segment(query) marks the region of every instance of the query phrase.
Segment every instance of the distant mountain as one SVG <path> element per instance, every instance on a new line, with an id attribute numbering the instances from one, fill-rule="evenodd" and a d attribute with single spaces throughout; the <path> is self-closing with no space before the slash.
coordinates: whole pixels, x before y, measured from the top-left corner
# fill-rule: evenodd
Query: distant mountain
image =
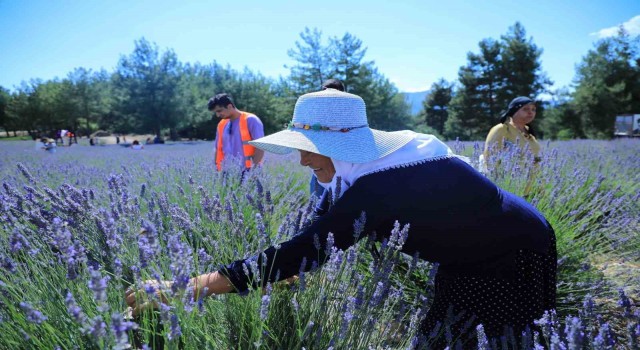
<path id="1" fill-rule="evenodd" d="M 429 90 L 418 92 L 401 92 L 402 95 L 404 95 L 405 101 L 409 104 L 410 108 L 410 113 L 415 116 L 420 112 L 422 108 L 422 104 L 429 92 Z"/>

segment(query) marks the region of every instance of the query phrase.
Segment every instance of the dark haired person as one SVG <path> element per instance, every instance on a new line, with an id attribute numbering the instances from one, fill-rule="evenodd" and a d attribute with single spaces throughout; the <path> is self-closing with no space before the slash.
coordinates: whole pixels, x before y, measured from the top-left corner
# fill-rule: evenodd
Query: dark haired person
<path id="1" fill-rule="evenodd" d="M 131 149 L 134 150 L 142 150 L 144 148 L 142 144 L 137 140 L 134 140 L 131 146 Z"/>
<path id="2" fill-rule="evenodd" d="M 535 101 L 527 97 L 520 97 L 513 99 L 510 103 L 506 111 L 501 115 L 500 122 L 491 129 L 486 139 L 484 151 L 485 162 L 491 155 L 491 151 L 499 150 L 506 145 L 511 144 L 516 144 L 523 149 L 526 148 L 532 153 L 535 161 L 539 161 L 540 146 L 529 124 L 535 119 L 536 113 L 536 106 Z"/>
<path id="3" fill-rule="evenodd" d="M 535 119 L 536 113 L 536 106 L 535 101 L 528 97 L 521 96 L 513 99 L 509 104 L 505 112 L 502 114 L 498 124 L 491 129 L 486 139 L 484 151 L 480 162 L 481 170 L 484 174 L 496 169 L 495 165 L 500 164 L 500 159 L 488 159 L 491 157 L 500 157 L 500 152 L 510 147 L 517 146 L 522 152 L 518 158 L 532 157 L 533 161 L 533 167 L 527 172 L 528 176 L 523 192 L 523 196 L 527 199 L 532 192 L 537 171 L 537 163 L 541 160 L 540 155 L 541 148 L 536 138 L 530 123 Z M 490 166 L 495 169 L 489 169 Z"/>
<path id="4" fill-rule="evenodd" d="M 325 90 L 330 88 L 333 89 L 339 90 L 344 92 L 345 90 L 344 84 L 340 80 L 333 78 L 324 81 L 321 87 L 321 90 Z"/>
<path id="5" fill-rule="evenodd" d="M 261 163 L 264 155 L 264 151 L 257 149 L 248 142 L 264 136 L 263 122 L 255 115 L 250 113 L 238 110 L 230 95 L 224 93 L 220 93 L 211 98 L 208 102 L 208 110 L 214 112 L 217 117 L 221 119 L 217 128 L 215 142 L 214 160 L 217 171 L 222 171 L 223 160 L 227 158 L 237 158 L 242 159 L 245 169 L 249 169 L 256 165 Z"/>

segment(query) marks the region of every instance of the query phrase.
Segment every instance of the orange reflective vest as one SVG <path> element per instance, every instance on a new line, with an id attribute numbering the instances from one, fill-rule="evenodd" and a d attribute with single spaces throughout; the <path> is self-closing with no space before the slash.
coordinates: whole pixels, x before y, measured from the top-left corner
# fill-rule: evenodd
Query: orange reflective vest
<path id="1" fill-rule="evenodd" d="M 252 140 L 248 127 L 247 118 L 249 114 L 245 112 L 241 112 L 241 115 L 239 119 L 240 134 L 242 142 L 245 165 L 247 169 L 251 168 L 253 164 L 253 156 L 255 151 L 255 147 L 250 145 L 248 142 Z M 223 146 L 222 138 L 224 134 L 224 128 L 229 123 L 229 119 L 224 119 L 219 122 L 217 129 L 217 138 L 216 155 L 215 160 L 217 171 L 222 171 L 222 162 L 224 158 Z"/>

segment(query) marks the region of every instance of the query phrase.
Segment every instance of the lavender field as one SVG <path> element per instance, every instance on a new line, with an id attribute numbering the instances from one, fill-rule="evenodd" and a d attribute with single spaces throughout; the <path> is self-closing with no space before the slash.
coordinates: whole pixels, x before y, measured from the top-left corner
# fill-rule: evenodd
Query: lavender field
<path id="1" fill-rule="evenodd" d="M 309 172 L 298 164 L 297 154 L 283 157 L 267 155 L 265 166 L 253 172 L 241 183 L 239 172 L 220 174 L 213 171 L 211 142 L 153 145 L 139 151 L 117 146 L 92 147 L 81 145 L 59 147 L 55 153 L 35 150 L 32 142 L 0 142 L 0 349 L 412 349 L 420 321 L 428 309 L 436 266 L 399 253 L 405 228 L 397 227 L 386 244 L 378 245 L 381 257 L 372 259 L 367 239 L 346 251 L 333 251 L 327 263 L 315 273 L 301 274 L 296 282 L 270 285 L 264 290 L 242 295 L 230 294 L 194 301 L 184 280 L 237 259 L 250 256 L 295 234 L 312 216 L 308 190 Z M 558 308 L 538 321 L 541 330 L 525 348 L 578 349 L 640 349 L 640 140 L 580 141 L 543 143 L 544 157 L 539 167 L 531 167 L 509 155 L 488 176 L 504 188 L 525 197 L 544 213 L 557 232 L 559 256 Z M 143 282 L 152 279 L 176 281 L 157 311 L 133 318 L 127 310 L 123 292 L 132 286 L 156 293 Z M 430 338 L 445 337 L 452 348 L 466 348 L 457 334 L 449 332 L 446 321 Z M 451 142 L 451 148 L 476 160 L 482 144 Z M 506 337 L 499 342 L 487 343 L 479 333 L 479 348 L 503 349 L 512 339 Z"/>

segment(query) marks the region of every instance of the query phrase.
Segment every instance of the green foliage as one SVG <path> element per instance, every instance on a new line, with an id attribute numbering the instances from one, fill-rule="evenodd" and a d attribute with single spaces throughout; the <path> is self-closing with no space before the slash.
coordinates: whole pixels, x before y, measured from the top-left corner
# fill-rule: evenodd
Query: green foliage
<path id="1" fill-rule="evenodd" d="M 448 110 L 453 94 L 453 83 L 450 83 L 443 79 L 441 79 L 431 85 L 428 96 L 423 102 L 423 108 L 419 115 L 419 118 L 423 119 L 425 124 L 434 129 L 438 135 L 444 135 L 445 124 L 448 118 Z"/>
<path id="2" fill-rule="evenodd" d="M 640 109 L 640 35 L 633 38 L 621 27 L 617 36 L 603 39 L 597 42 L 594 49 L 589 51 L 577 69 L 576 86 L 573 103 L 574 107 L 582 122 L 586 136 L 592 138 L 613 138 L 615 115 L 627 113 L 638 113 Z"/>
<path id="3" fill-rule="evenodd" d="M 500 112 L 506 108 L 511 99 L 518 96 L 529 96 L 534 98 L 544 91 L 547 85 L 552 84 L 541 71 L 541 66 L 539 60 L 542 50 L 536 46 L 531 38 L 527 40 L 524 27 L 517 21 L 500 40 L 484 39 L 479 44 L 479 54 L 469 53 L 467 65 L 459 69 L 459 86 L 449 108 L 449 118 L 445 124 L 445 136 L 449 138 L 457 138 L 464 140 L 483 139 L 490 128 L 498 122 Z M 538 113 L 539 119 L 542 113 Z"/>
<path id="4" fill-rule="evenodd" d="M 124 98 L 119 103 L 118 109 L 124 114 L 134 115 L 133 123 L 134 131 L 144 132 L 151 129 L 158 137 L 163 128 L 176 128 L 180 121 L 178 93 L 181 65 L 172 49 L 160 54 L 158 46 L 143 39 L 136 41 L 133 53 L 126 57 L 121 57 L 114 76 L 115 87 L 122 92 Z"/>
<path id="5" fill-rule="evenodd" d="M 288 91 L 296 97 L 302 94 L 319 90 L 325 79 L 332 78 L 340 79 L 344 83 L 346 91 L 361 96 L 365 102 L 370 126 L 377 129 L 388 130 L 399 130 L 407 128 L 410 124 L 410 116 L 409 107 L 399 93 L 396 87 L 383 75 L 379 72 L 372 61 L 363 61 L 366 53 L 366 48 L 362 48 L 362 41 L 347 32 L 341 38 L 335 37 L 330 38 L 327 45 L 323 45 L 322 34 L 320 30 L 306 28 L 300 35 L 302 42 L 296 42 L 296 50 L 289 50 L 289 56 L 298 63 L 290 68 L 289 85 Z"/>
<path id="6" fill-rule="evenodd" d="M 330 61 L 328 53 L 322 42 L 322 32 L 316 28 L 312 29 L 307 28 L 299 34 L 302 42 L 295 41 L 296 48 L 288 50 L 288 54 L 296 63 L 296 65 L 289 67 L 290 71 L 290 81 L 292 88 L 296 95 L 299 95 L 319 90 L 324 80 L 328 78 Z"/>
<path id="7" fill-rule="evenodd" d="M 566 89 L 561 89 L 552 94 L 553 98 L 550 104 L 545 110 L 545 119 L 539 124 L 546 138 L 565 140 L 577 138 L 584 138 L 582 121 L 571 100 L 571 93 Z"/>
<path id="8" fill-rule="evenodd" d="M 0 127 L 5 128 L 8 123 L 9 116 L 8 107 L 11 95 L 9 90 L 4 88 L 5 87 L 0 86 Z"/>
<path id="9" fill-rule="evenodd" d="M 377 69 L 374 62 L 366 59 L 367 48 L 360 39 L 349 33 L 323 40 L 321 30 L 305 28 L 288 54 L 294 62 L 289 68 L 289 76 L 273 80 L 247 69 L 240 71 L 219 64 L 181 63 L 171 49 L 160 51 L 157 45 L 143 38 L 136 41 L 133 53 L 121 57 L 114 72 L 76 68 L 64 78 L 45 81 L 34 79 L 11 91 L 0 87 L 0 128 L 9 131 L 25 130 L 32 136 L 55 136 L 55 129 L 69 129 L 80 135 L 87 135 L 98 129 L 119 133 L 163 133 L 168 130 L 172 138 L 213 139 L 218 121 L 206 108 L 206 101 L 216 93 L 227 92 L 235 98 L 238 107 L 259 116 L 263 122 L 267 134 L 279 131 L 290 118 L 297 98 L 302 94 L 319 90 L 323 80 L 337 78 L 343 81 L 347 91 L 361 96 L 366 102 L 370 125 L 376 129 L 397 130 L 413 127 L 425 130 L 420 122 L 411 119 L 407 104 L 400 98 L 397 88 Z M 498 39 L 487 38 L 479 42 L 478 51 L 468 53 L 466 66 L 460 67 L 457 82 L 438 81 L 430 88 L 434 91 L 424 105 L 421 118 L 434 132 L 449 139 L 471 140 L 483 139 L 512 98 L 521 95 L 535 98 L 546 92 L 551 83 L 542 70 L 540 59 L 542 51 L 526 33 L 521 23 L 517 22 Z M 575 91 L 559 90 L 551 93 L 553 100 L 549 103 L 540 103 L 534 127 L 538 137 L 559 138 L 608 138 L 612 136 L 615 115 L 640 112 L 640 36 L 632 37 L 621 29 L 617 36 L 600 40 L 585 56 L 577 68 Z"/>

